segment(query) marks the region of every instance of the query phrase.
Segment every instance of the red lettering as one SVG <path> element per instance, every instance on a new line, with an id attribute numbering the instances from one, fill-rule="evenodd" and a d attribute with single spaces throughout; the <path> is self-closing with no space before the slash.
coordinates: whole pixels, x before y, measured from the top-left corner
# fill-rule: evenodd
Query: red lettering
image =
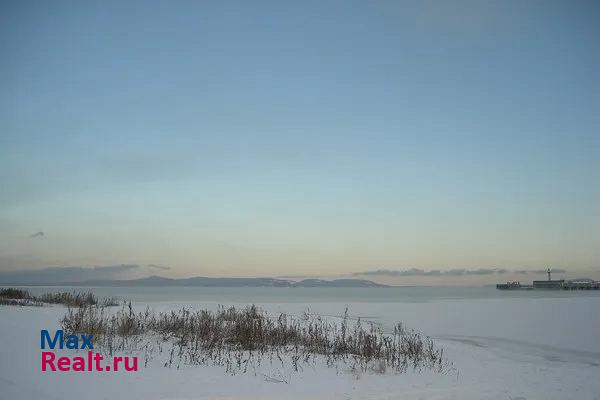
<path id="1" fill-rule="evenodd" d="M 130 368 L 129 363 L 129 357 L 127 356 L 123 358 L 125 358 L 125 370 L 128 371 L 137 371 L 138 369 L 138 357 L 136 356 L 133 357 L 133 364 Z"/>
<path id="2" fill-rule="evenodd" d="M 68 357 L 60 357 L 57 364 L 60 371 L 69 371 L 70 367 L 70 358 Z"/>
<path id="3" fill-rule="evenodd" d="M 57 358 L 55 352 L 45 351 L 42 354 L 42 361 L 41 366 L 42 372 L 53 371 L 85 371 L 87 366 L 87 371 L 119 371 L 119 366 L 124 366 L 126 371 L 138 371 L 138 356 L 131 357 L 127 356 L 122 357 L 120 356 L 113 356 L 113 366 L 108 365 L 103 368 L 101 364 L 104 358 L 101 354 L 88 351 L 87 357 L 71 357 L 65 356 Z"/>
<path id="4" fill-rule="evenodd" d="M 72 367 L 74 371 L 85 371 L 85 361 L 83 357 L 74 357 Z"/>
<path id="5" fill-rule="evenodd" d="M 54 364 L 55 354 L 52 352 L 42 352 L 42 371 L 46 373 L 46 368 L 48 364 L 52 371 L 56 371 L 56 368 Z"/>
<path id="6" fill-rule="evenodd" d="M 100 366 L 100 361 L 104 360 L 103 359 L 103 357 L 101 354 L 97 353 L 95 354 L 94 355 L 94 359 L 96 363 L 95 362 L 96 370 L 99 371 L 103 371 L 103 369 L 101 365 Z"/>
<path id="7" fill-rule="evenodd" d="M 88 351 L 88 358 L 87 356 L 88 362 L 88 371 L 92 371 L 93 370 L 93 366 L 92 359 L 93 353 L 92 351 Z"/>
<path id="8" fill-rule="evenodd" d="M 119 366 L 119 362 L 123 360 L 121 359 L 124 357 L 115 356 L 114 359 L 114 371 L 118 371 Z"/>

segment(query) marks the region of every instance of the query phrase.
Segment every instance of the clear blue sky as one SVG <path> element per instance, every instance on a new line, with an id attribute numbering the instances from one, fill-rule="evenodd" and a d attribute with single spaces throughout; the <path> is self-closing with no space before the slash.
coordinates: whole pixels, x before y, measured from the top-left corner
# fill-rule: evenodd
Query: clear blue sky
<path id="1" fill-rule="evenodd" d="M 100 265 L 114 263 L 151 263 L 170 266 L 174 275 L 334 274 L 380 268 L 540 268 L 550 265 L 568 269 L 600 268 L 600 4 L 592 1 L 437 1 L 212 1 L 2 1 L 0 11 L 0 270 L 55 265 Z"/>

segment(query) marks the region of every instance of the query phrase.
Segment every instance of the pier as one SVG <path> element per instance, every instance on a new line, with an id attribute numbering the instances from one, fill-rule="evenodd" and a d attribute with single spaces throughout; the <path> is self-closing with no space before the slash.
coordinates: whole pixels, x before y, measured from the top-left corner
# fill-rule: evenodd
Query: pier
<path id="1" fill-rule="evenodd" d="M 600 290 L 600 281 L 594 281 L 590 279 L 582 279 L 580 280 L 572 280 L 565 283 L 562 288 L 564 290 Z"/>
<path id="2" fill-rule="evenodd" d="M 508 282 L 495 285 L 498 290 L 531 290 L 535 289 L 546 290 L 600 290 L 600 281 L 595 281 L 590 279 L 560 280 L 552 280 L 551 271 L 549 267 L 547 271 L 548 276 L 548 280 L 536 280 L 530 285 L 522 284 L 519 282 Z"/>

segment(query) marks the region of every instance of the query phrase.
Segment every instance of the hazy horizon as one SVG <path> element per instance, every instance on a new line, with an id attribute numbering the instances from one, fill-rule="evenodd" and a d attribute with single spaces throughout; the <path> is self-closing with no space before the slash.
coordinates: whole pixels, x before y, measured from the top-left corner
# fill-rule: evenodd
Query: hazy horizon
<path id="1" fill-rule="evenodd" d="M 63 267 L 52 267 L 6 271 L 0 271 L 0 285 L 11 286 L 49 286 L 90 282 L 123 281 L 154 277 L 181 279 L 202 277 L 213 278 L 271 278 L 298 282 L 305 279 L 322 279 L 326 280 L 347 279 L 369 280 L 376 283 L 395 286 L 477 286 L 488 285 L 510 281 L 519 281 L 523 283 L 529 283 L 534 280 L 547 280 L 547 269 L 537 270 L 515 270 L 492 268 L 439 270 L 441 269 L 425 270 L 415 268 L 390 270 L 382 269 L 333 275 L 271 275 L 257 274 L 241 276 L 226 276 L 207 274 L 185 275 L 174 273 L 169 267 L 150 265 L 124 264 L 122 265 L 83 267 L 79 266 Z M 552 278 L 569 280 L 585 278 L 600 279 L 600 269 L 576 270 L 569 271 L 558 268 L 552 268 Z"/>
<path id="2" fill-rule="evenodd" d="M 0 210 L 0 272 L 59 266 L 143 265 L 151 273 L 172 276 L 341 276 L 376 270 L 475 270 L 479 269 L 540 270 L 550 267 L 566 270 L 565 277 L 600 270 L 600 79 L 599 3 L 591 2 L 460 2 L 441 1 L 289 3 L 211 2 L 5 2 L 0 5 Z M 365 279 L 456 283 L 506 280 L 507 274 L 391 276 L 365 275 Z"/>

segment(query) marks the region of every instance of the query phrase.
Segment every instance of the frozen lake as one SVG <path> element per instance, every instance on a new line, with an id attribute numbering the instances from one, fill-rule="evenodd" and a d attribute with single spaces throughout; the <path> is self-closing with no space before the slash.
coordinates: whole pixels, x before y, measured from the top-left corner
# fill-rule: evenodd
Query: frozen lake
<path id="1" fill-rule="evenodd" d="M 600 292 L 502 292 L 490 287 L 470 288 L 445 287 L 409 288 L 160 288 L 91 288 L 98 295 L 130 299 L 138 310 L 148 306 L 157 311 L 186 307 L 194 309 L 254 303 L 271 312 L 283 312 L 299 315 L 306 311 L 334 319 L 339 318 L 347 307 L 351 317 L 372 321 L 387 330 L 400 321 L 434 338 L 457 368 L 455 373 L 441 376 L 431 372 L 381 375 L 365 373 L 359 376 L 318 366 L 293 375 L 289 384 L 276 384 L 251 374 L 231 376 L 216 367 L 189 366 L 178 370 L 152 365 L 134 374 L 104 374 L 40 373 L 39 329 L 56 329 L 64 307 L 23 308 L 0 306 L 1 338 L 4 344 L 0 361 L 0 374 L 3 384 L 3 394 L 12 399 L 26 399 L 42 395 L 48 398 L 146 398 L 154 399 L 245 398 L 469 399 L 598 399 L 600 395 L 600 353 L 596 344 L 600 333 Z M 28 288 L 35 293 L 66 288 Z"/>

